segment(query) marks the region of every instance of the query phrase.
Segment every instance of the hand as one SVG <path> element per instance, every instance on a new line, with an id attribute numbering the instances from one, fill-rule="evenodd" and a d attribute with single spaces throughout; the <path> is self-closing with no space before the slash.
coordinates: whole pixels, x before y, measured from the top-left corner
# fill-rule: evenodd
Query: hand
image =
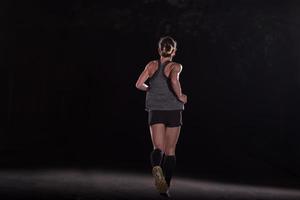
<path id="1" fill-rule="evenodd" d="M 182 94 L 178 99 L 185 104 L 186 102 L 187 104 L 187 96 L 184 94 Z"/>

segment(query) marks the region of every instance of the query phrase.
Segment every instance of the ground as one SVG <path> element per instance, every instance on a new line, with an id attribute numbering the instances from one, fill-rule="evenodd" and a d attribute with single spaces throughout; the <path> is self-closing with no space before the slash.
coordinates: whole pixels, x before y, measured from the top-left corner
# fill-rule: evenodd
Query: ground
<path id="1" fill-rule="evenodd" d="M 42 170 L 2 170 L 0 173 L 0 193 L 1 199 L 49 199 L 80 200 L 120 199 L 161 199 L 154 187 L 151 173 L 147 174 L 117 171 L 95 170 L 61 169 L 44 169 Z M 173 199 L 203 199 L 226 200 L 240 199 L 247 200 L 281 200 L 300 199 L 300 190 L 293 189 L 269 187 L 265 186 L 243 185 L 206 181 L 208 180 L 199 180 L 181 177 L 175 177 L 172 183 L 171 193 Z"/>

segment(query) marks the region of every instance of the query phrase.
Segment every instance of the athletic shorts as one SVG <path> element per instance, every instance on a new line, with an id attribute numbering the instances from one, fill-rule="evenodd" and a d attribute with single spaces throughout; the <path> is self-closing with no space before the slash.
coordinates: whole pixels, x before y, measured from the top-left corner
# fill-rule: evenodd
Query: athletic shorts
<path id="1" fill-rule="evenodd" d="M 175 127 L 182 126 L 182 110 L 150 110 L 152 111 L 148 111 L 148 124 L 151 125 L 158 123 L 162 123 L 165 124 L 166 127 Z"/>

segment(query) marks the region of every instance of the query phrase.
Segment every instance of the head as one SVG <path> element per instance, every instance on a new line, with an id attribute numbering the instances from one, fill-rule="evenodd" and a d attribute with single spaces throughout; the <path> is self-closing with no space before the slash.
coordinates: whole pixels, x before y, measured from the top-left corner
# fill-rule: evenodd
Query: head
<path id="1" fill-rule="evenodd" d="M 158 50 L 158 51 L 160 55 L 160 56 L 165 57 L 171 57 L 175 56 L 177 43 L 172 37 L 168 36 L 164 37 L 163 37 L 159 40 L 158 47 L 159 45 Z"/>

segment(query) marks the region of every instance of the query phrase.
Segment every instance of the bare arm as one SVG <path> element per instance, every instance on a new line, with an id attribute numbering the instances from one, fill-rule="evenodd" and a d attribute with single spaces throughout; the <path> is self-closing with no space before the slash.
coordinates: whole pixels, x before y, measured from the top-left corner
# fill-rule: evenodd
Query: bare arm
<path id="1" fill-rule="evenodd" d="M 176 64 L 173 68 L 170 74 L 170 77 L 172 88 L 175 93 L 178 99 L 181 95 L 182 97 L 181 84 L 180 86 L 179 76 L 182 70 L 182 66 Z"/>
<path id="2" fill-rule="evenodd" d="M 153 62 L 149 62 L 146 66 L 142 73 L 140 75 L 135 85 L 137 89 L 144 91 L 147 91 L 149 87 L 146 83 L 145 85 L 145 81 L 149 78 L 149 68 L 151 67 L 152 63 Z"/>
<path id="3" fill-rule="evenodd" d="M 176 64 L 173 68 L 170 74 L 170 77 L 172 88 L 178 99 L 183 102 L 186 103 L 187 99 L 186 95 L 182 94 L 182 92 L 181 85 L 179 80 L 179 76 L 182 70 L 182 65 L 178 64 Z"/>

